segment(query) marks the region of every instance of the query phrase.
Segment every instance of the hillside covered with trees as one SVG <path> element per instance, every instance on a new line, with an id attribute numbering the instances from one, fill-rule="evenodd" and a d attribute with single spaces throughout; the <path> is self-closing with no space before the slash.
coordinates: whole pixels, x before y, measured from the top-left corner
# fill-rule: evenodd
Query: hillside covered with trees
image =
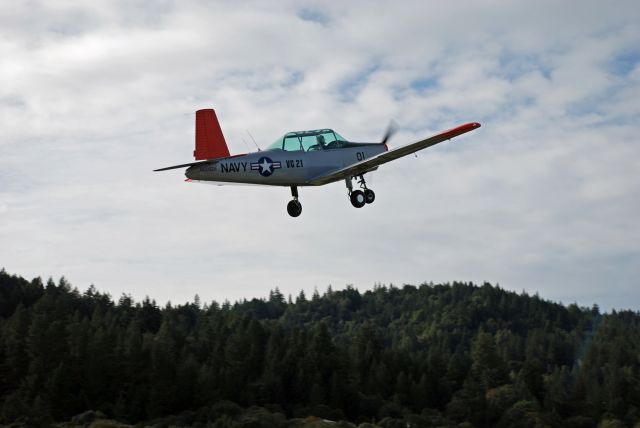
<path id="1" fill-rule="evenodd" d="M 91 410 L 119 423 L 163 426 L 248 427 L 331 426 L 320 420 L 345 421 L 333 426 L 426 427 L 618 427 L 632 426 L 640 420 L 640 314 L 627 311 L 602 314 L 597 307 L 564 306 L 522 293 L 510 292 L 488 284 L 480 286 L 467 283 L 394 287 L 381 285 L 363 293 L 351 288 L 286 298 L 276 289 L 266 298 L 230 303 L 200 302 L 160 307 L 151 298 L 136 302 L 125 294 L 115 300 L 91 287 L 82 293 L 63 280 L 26 280 L 1 270 L 0 275 L 0 423 L 18 426 L 50 426 Z"/>

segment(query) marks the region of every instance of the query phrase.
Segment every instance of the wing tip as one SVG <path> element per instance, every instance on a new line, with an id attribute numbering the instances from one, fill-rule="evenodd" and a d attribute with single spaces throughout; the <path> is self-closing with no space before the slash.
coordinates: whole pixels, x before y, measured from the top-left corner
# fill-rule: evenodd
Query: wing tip
<path id="1" fill-rule="evenodd" d="M 482 125 L 478 122 L 471 122 L 459 126 L 455 128 L 452 129 L 455 130 L 459 130 L 465 132 L 467 132 L 478 128 Z"/>
<path id="2" fill-rule="evenodd" d="M 471 131 L 481 127 L 481 124 L 478 122 L 471 122 L 453 128 L 448 130 L 441 133 L 446 139 L 450 139 L 454 137 Z"/>

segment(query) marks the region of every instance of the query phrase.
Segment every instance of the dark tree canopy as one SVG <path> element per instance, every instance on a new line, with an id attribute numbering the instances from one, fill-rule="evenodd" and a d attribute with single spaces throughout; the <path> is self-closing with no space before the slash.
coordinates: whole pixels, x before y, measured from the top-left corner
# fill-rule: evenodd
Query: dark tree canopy
<path id="1" fill-rule="evenodd" d="M 193 426 L 287 426 L 287 419 L 315 417 L 383 426 L 563 427 L 631 426 L 640 419 L 640 314 L 626 311 L 603 314 L 596 308 L 567 307 L 531 296 L 509 292 L 493 286 L 464 283 L 395 287 L 378 286 L 362 294 L 352 286 L 340 291 L 315 292 L 309 300 L 302 291 L 292 304 L 276 287 L 267 298 L 230 303 L 202 302 L 197 295 L 192 303 L 161 308 L 149 297 L 138 303 L 125 294 L 116 301 L 92 287 L 81 294 L 65 280 L 27 280 L 1 271 L 0 276 L 0 424 L 20 421 L 27 426 L 40 426 L 87 417 L 87 411 L 124 423 Z"/>

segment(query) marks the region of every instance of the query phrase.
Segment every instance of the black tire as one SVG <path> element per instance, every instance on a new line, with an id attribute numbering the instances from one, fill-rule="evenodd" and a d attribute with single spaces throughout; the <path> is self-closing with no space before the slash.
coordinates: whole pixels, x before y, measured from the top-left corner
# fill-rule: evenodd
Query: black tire
<path id="1" fill-rule="evenodd" d="M 302 210 L 302 206 L 300 202 L 296 200 L 292 200 L 288 203 L 287 207 L 287 211 L 288 213 L 291 217 L 297 217 L 301 214 Z"/>
<path id="2" fill-rule="evenodd" d="M 365 193 L 360 190 L 356 190 L 351 193 L 350 198 L 351 203 L 354 207 L 359 208 L 363 207 L 366 203 L 366 198 L 364 194 Z"/>
<path id="3" fill-rule="evenodd" d="M 373 203 L 375 200 L 375 193 L 370 189 L 365 189 L 364 194 L 366 203 L 369 204 Z"/>

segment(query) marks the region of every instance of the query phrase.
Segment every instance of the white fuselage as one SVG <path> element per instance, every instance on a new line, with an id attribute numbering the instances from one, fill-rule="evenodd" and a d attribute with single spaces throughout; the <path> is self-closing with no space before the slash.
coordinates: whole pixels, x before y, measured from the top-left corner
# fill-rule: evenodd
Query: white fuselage
<path id="1" fill-rule="evenodd" d="M 278 149 L 263 151 L 208 161 L 204 163 L 191 166 L 186 170 L 185 174 L 189 179 L 207 181 L 244 183 L 283 186 L 301 186 L 308 185 L 313 178 L 341 169 L 386 151 L 387 147 L 383 144 L 351 143 L 351 147 L 310 151 L 287 151 Z"/>

